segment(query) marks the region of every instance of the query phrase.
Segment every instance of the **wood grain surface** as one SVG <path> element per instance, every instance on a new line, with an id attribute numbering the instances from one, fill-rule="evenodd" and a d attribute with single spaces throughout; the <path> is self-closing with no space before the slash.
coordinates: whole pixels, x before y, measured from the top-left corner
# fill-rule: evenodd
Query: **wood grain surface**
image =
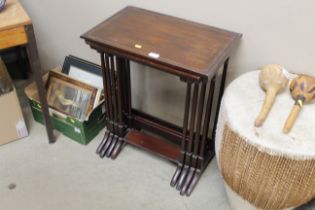
<path id="1" fill-rule="evenodd" d="M 86 41 L 96 43 L 110 49 L 117 50 L 121 53 L 128 53 L 142 59 L 145 64 L 155 63 L 155 62 L 177 68 L 184 71 L 202 76 L 212 76 L 217 69 L 228 56 L 236 42 L 241 36 L 240 34 L 205 25 L 150 11 L 130 6 L 125 8 L 89 31 L 82 36 Z"/>
<path id="2" fill-rule="evenodd" d="M 0 31 L 0 50 L 3 49 L 20 45 L 22 45 L 26 44 L 28 40 L 27 37 L 24 27 L 19 27 L 15 28 L 9 29 L 2 31 Z"/>
<path id="3" fill-rule="evenodd" d="M 18 0 L 7 0 L 6 3 L 4 10 L 0 12 L 0 31 L 22 26 L 29 25 L 32 23 L 31 20 L 21 4 Z"/>
<path id="4" fill-rule="evenodd" d="M 159 137 L 149 135 L 138 131 L 132 130 L 126 135 L 126 138 L 127 142 L 135 146 L 157 154 L 171 161 L 172 161 L 176 162 L 179 158 L 180 154 L 180 147 L 165 140 L 158 138 Z"/>

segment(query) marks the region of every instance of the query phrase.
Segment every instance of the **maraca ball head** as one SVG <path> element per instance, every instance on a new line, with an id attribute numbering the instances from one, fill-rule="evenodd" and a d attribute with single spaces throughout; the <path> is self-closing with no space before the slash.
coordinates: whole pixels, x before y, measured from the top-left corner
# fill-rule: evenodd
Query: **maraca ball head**
<path id="1" fill-rule="evenodd" d="M 315 99 L 315 78 L 310 76 L 304 75 L 300 75 L 292 81 L 290 85 L 290 90 L 292 97 L 296 100 L 299 98 L 303 98 L 305 101 L 309 103 Z"/>

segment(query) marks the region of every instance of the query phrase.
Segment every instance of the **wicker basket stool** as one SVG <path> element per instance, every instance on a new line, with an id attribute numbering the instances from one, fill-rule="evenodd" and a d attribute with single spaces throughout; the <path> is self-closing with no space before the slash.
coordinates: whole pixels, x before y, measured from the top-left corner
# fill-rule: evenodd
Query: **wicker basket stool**
<path id="1" fill-rule="evenodd" d="M 258 77 L 260 71 L 252 71 L 241 76 L 232 82 L 226 90 L 222 101 L 219 120 L 217 125 L 216 150 L 218 164 L 224 179 L 225 185 L 230 202 L 233 209 L 247 210 L 254 209 L 283 209 L 296 207 L 307 202 L 315 197 L 315 105 L 305 105 L 291 131 L 287 136 L 281 132 L 286 119 L 289 114 L 294 103 L 288 90 L 278 96 L 270 113 L 264 124 L 261 128 L 254 127 L 254 121 L 262 106 L 265 94 L 259 86 Z"/>

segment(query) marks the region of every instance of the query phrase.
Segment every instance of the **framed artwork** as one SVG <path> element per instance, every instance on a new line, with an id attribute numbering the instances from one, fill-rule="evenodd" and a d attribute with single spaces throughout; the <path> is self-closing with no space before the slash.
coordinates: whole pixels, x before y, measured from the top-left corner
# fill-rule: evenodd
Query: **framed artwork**
<path id="1" fill-rule="evenodd" d="M 92 84 L 96 87 L 100 89 L 103 89 L 102 71 L 101 66 L 95 64 L 77 57 L 70 55 L 66 56 L 62 69 L 62 73 L 69 75 L 69 77 L 79 80 L 88 84 Z"/>
<path id="2" fill-rule="evenodd" d="M 47 83 L 47 101 L 49 106 L 54 109 L 62 113 L 67 114 L 73 117 L 82 121 L 85 120 L 88 115 L 93 109 L 95 105 L 98 89 L 85 83 L 78 81 L 63 74 L 54 71 L 50 71 Z"/>

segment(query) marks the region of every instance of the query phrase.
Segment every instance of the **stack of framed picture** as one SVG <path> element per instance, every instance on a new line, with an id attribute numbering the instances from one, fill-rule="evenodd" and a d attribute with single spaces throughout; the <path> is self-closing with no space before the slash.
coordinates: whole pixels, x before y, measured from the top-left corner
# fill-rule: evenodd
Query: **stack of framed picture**
<path id="1" fill-rule="evenodd" d="M 58 67 L 48 72 L 48 77 L 46 81 L 47 95 L 47 100 L 50 110 L 51 116 L 56 129 L 65 135 L 83 144 L 89 143 L 105 125 L 104 93 L 101 67 L 97 65 L 74 56 L 71 55 L 66 57 L 62 68 Z M 27 87 L 25 92 L 29 98 L 34 118 L 36 121 L 41 122 L 41 117 L 39 117 L 38 109 L 40 105 L 34 95 L 31 87 Z"/>
<path id="2" fill-rule="evenodd" d="M 46 82 L 47 92 L 47 97 L 48 105 L 55 110 L 65 114 L 67 114 L 81 121 L 86 120 L 89 115 L 93 110 L 97 106 L 104 101 L 103 83 L 100 67 L 96 65 L 73 56 L 67 56 L 66 58 L 61 72 L 54 70 L 50 71 L 47 83 Z"/>
<path id="3" fill-rule="evenodd" d="M 91 85 L 72 78 L 67 75 L 60 73 L 56 71 L 50 71 L 47 84 L 47 101 L 50 107 L 57 111 L 71 116 L 82 121 L 86 120 L 88 116 L 97 105 L 101 103 L 101 93 L 102 89 L 98 89 L 97 87 Z"/>

